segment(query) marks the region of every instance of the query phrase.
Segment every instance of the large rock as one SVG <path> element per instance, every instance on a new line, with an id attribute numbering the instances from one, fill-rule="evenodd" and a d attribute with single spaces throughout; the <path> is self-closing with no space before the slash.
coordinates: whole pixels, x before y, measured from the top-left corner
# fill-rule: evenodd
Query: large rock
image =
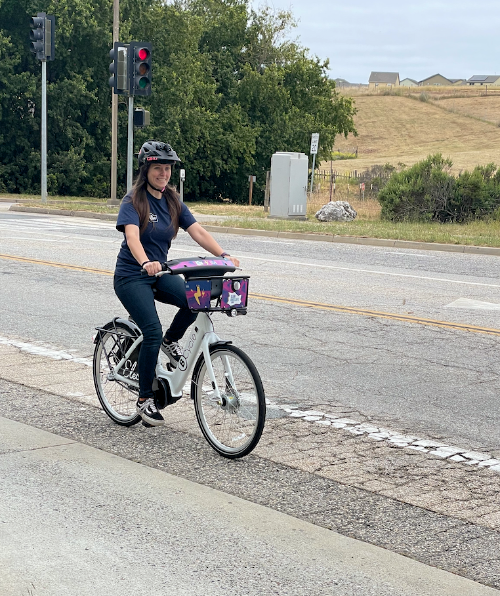
<path id="1" fill-rule="evenodd" d="M 333 221 L 351 221 L 355 219 L 358 213 L 352 208 L 348 202 L 344 201 L 337 201 L 333 202 L 331 201 L 323 206 L 314 216 L 320 221 L 326 222 Z"/>

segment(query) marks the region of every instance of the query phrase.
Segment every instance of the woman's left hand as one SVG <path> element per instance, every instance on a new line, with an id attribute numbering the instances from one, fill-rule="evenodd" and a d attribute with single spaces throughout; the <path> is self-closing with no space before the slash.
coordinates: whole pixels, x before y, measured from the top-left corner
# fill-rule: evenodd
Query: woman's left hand
<path id="1" fill-rule="evenodd" d="M 240 263 L 239 259 L 233 256 L 228 256 L 227 258 L 237 267 L 239 267 Z"/>

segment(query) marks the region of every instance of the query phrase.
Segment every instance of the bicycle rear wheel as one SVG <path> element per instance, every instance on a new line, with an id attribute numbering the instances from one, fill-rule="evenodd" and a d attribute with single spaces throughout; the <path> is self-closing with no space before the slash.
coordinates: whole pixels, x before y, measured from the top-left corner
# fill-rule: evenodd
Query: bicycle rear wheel
<path id="1" fill-rule="evenodd" d="M 211 360 L 220 394 L 220 399 L 216 398 L 202 353 L 195 367 L 192 379 L 191 396 L 194 400 L 196 416 L 203 435 L 211 446 L 221 455 L 228 458 L 237 458 L 245 456 L 253 450 L 258 443 L 263 431 L 266 413 L 265 394 L 260 376 L 254 364 L 242 350 L 231 345 L 215 345 L 210 348 Z"/>
<path id="2" fill-rule="evenodd" d="M 138 390 L 134 387 L 112 378 L 109 363 L 113 367 L 121 360 L 123 351 L 126 347 L 127 343 L 132 341 L 127 338 L 135 338 L 126 327 L 117 324 L 107 332 L 101 332 L 95 347 L 93 363 L 93 369 L 94 383 L 97 395 L 102 407 L 106 413 L 115 423 L 125 426 L 131 426 L 138 423 L 141 419 L 136 410 L 136 403 L 138 396 Z"/>

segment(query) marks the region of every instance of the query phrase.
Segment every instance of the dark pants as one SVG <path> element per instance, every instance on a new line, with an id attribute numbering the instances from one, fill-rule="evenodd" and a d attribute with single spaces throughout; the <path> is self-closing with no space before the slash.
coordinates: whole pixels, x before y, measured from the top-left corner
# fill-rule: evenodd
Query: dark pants
<path id="1" fill-rule="evenodd" d="M 138 362 L 139 384 L 139 394 L 141 398 L 153 397 L 152 385 L 154 378 L 159 349 L 163 338 L 162 327 L 156 309 L 155 300 L 176 306 L 180 309 L 176 314 L 165 335 L 166 340 L 177 341 L 182 338 L 188 327 L 195 321 L 197 314 L 190 311 L 187 304 L 184 281 L 181 277 L 167 274 L 159 277 L 145 275 L 140 277 L 114 277 L 114 288 L 117 296 L 130 315 L 142 331 L 144 337 L 141 347 Z"/>

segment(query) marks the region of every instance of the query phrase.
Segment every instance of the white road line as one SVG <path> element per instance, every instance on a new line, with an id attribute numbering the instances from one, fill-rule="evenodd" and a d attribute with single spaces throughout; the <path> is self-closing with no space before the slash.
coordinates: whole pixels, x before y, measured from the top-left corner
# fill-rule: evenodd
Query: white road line
<path id="1" fill-rule="evenodd" d="M 286 412 L 289 417 L 300 419 L 307 423 L 318 424 L 333 431 L 342 430 L 349 432 L 355 436 L 365 436 L 377 442 L 385 442 L 393 447 L 406 448 L 428 454 L 437 457 L 470 466 L 474 465 L 480 468 L 484 467 L 500 474 L 500 460 L 485 452 L 477 452 L 436 441 L 402 433 L 377 426 L 372 423 L 361 423 L 355 420 L 316 410 L 301 410 L 297 408 L 278 404 L 266 399 L 268 409 L 276 409 Z M 78 356 L 46 344 L 34 344 L 0 336 L 0 344 L 14 346 L 25 352 L 55 360 L 65 360 L 83 364 L 90 367 L 94 364 L 90 359 Z"/>
<path id="2" fill-rule="evenodd" d="M 250 255 L 238 253 L 238 256 L 242 259 L 275 263 L 282 265 L 292 265 L 310 268 L 343 271 L 355 273 L 362 273 L 372 275 L 395 277 L 404 278 L 443 283 L 448 283 L 469 286 L 500 288 L 500 284 L 492 284 L 480 282 L 475 282 L 436 277 L 399 273 L 350 267 L 345 267 L 330 265 L 326 265 L 315 263 L 309 263 L 297 261 L 291 261 L 280 259 L 271 259 L 267 257 L 257 257 Z M 183 249 L 179 247 L 169 250 L 179 252 L 188 252 L 192 253 L 196 251 L 196 247 Z M 85 236 L 78 236 L 79 239 Z"/>
<path id="3" fill-rule="evenodd" d="M 68 240 L 52 238 L 28 237 L 9 236 L 4 239 L 13 240 L 33 241 L 40 242 L 51 242 L 68 243 L 72 243 L 72 241 Z"/>
<path id="4" fill-rule="evenodd" d="M 500 310 L 500 304 L 496 303 L 492 303 L 488 302 L 465 298 L 459 298 L 453 302 L 446 305 L 445 304 L 445 308 L 460 308 L 480 310 Z"/>
<path id="5" fill-rule="evenodd" d="M 417 258 L 438 258 L 438 256 L 436 255 L 421 254 L 417 253 L 417 254 L 405 252 L 388 251 L 384 251 L 383 254 L 396 255 L 400 255 L 409 256 Z"/>
<path id="6" fill-rule="evenodd" d="M 363 269 L 352 267 L 345 267 L 329 265 L 325 265 L 316 263 L 309 263 L 276 259 L 271 259 L 267 257 L 257 257 L 237 252 L 240 259 L 268 262 L 283 265 L 292 265 L 301 266 L 309 268 L 335 270 L 359 273 L 365 273 L 373 275 L 408 278 L 426 281 L 441 282 L 484 287 L 500 288 L 500 284 L 491 284 L 479 282 L 473 282 L 426 276 L 422 276 L 374 270 Z M 193 252 L 193 249 L 187 249 L 182 252 Z M 182 249 L 178 248 L 173 250 L 179 251 Z"/>
<path id="7" fill-rule="evenodd" d="M 58 242 L 72 242 L 75 240 L 83 240 L 93 242 L 97 242 L 109 244 L 121 244 L 124 238 L 107 239 L 91 236 L 84 236 L 63 234 L 59 234 L 44 232 L 39 232 L 38 236 L 34 235 L 29 237 L 11 236 L 1 236 L 0 241 L 5 240 L 18 240 L 35 241 Z M 48 238 L 43 238 L 39 236 L 48 236 Z"/>
<path id="8" fill-rule="evenodd" d="M 376 426 L 372 423 L 361 423 L 355 420 L 315 410 L 301 410 L 275 404 L 269 403 L 270 408 L 284 410 L 290 417 L 300 419 L 306 422 L 337 430 L 344 430 L 356 436 L 366 436 L 374 441 L 386 443 L 393 447 L 405 448 L 424 453 L 443 459 L 448 459 L 453 462 L 480 468 L 487 468 L 500 474 L 500 460 L 485 452 L 478 452 L 433 440 L 405 434 L 386 428 Z"/>
<path id="9" fill-rule="evenodd" d="M 22 351 L 35 355 L 37 355 L 57 360 L 65 360 L 83 364 L 90 367 L 93 365 L 92 360 L 76 356 L 63 350 L 60 350 L 47 344 L 33 344 L 26 342 L 11 339 L 0 336 L 0 345 L 10 345 L 18 348 Z"/>

